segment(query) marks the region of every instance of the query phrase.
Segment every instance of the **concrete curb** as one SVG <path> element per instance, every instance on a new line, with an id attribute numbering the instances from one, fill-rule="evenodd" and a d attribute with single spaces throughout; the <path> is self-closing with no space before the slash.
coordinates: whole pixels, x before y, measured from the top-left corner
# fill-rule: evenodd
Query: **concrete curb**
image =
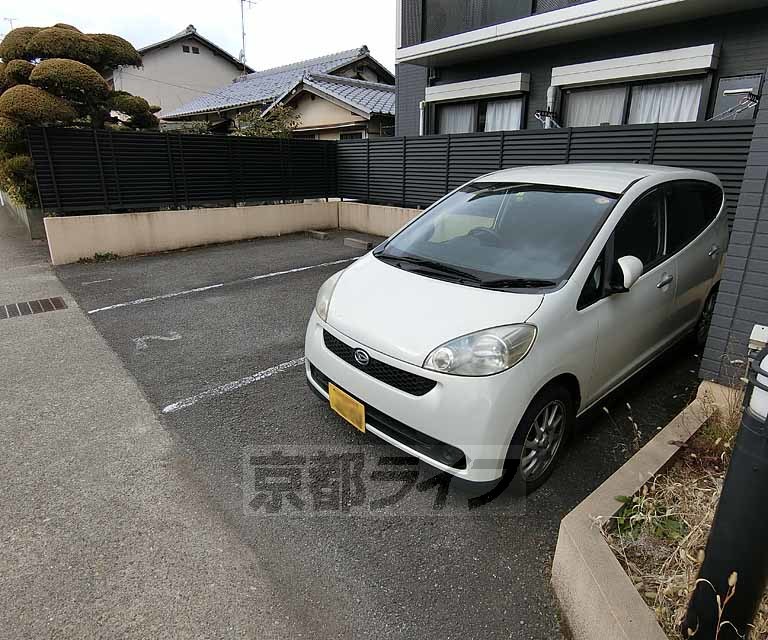
<path id="1" fill-rule="evenodd" d="M 562 520 L 552 568 L 552 586 L 561 611 L 566 634 L 575 640 L 602 638 L 629 640 L 667 640 L 667 636 L 623 569 L 603 537 L 598 523 L 615 515 L 621 505 L 614 499 L 620 495 L 633 495 L 651 478 L 667 465 L 683 445 L 713 413 L 716 408 L 726 408 L 732 389 L 710 382 L 704 382 L 700 386 L 695 400 L 678 415 L 632 458 Z"/>

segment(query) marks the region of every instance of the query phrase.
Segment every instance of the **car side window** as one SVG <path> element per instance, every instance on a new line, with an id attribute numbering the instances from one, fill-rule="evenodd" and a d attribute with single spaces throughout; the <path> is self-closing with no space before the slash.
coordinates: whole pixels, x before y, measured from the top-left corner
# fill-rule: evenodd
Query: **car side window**
<path id="1" fill-rule="evenodd" d="M 597 260 L 585 283 L 577 303 L 577 309 L 582 310 L 593 304 L 603 298 L 604 290 L 605 256 L 605 251 L 603 251 Z"/>
<path id="2" fill-rule="evenodd" d="M 667 252 L 673 254 L 680 250 L 692 241 L 707 227 L 712 223 L 719 211 L 723 201 L 723 191 L 715 185 L 710 183 L 694 181 L 671 182 L 666 186 L 668 199 L 667 222 L 668 229 Z"/>
<path id="3" fill-rule="evenodd" d="M 641 260 L 646 271 L 656 265 L 664 255 L 665 241 L 665 206 L 663 190 L 657 189 L 643 196 L 626 212 L 614 231 L 614 244 L 613 253 L 615 261 L 624 256 L 634 256 Z"/>

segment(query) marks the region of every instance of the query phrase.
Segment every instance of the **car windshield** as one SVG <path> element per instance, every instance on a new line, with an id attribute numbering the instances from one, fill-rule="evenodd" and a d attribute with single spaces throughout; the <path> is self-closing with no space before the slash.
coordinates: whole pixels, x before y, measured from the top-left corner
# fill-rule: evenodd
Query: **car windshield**
<path id="1" fill-rule="evenodd" d="M 468 284 L 493 288 L 519 288 L 555 286 L 570 275 L 596 232 L 618 200 L 617 195 L 556 186 L 528 184 L 490 183 L 477 182 L 462 188 L 435 206 L 379 249 L 374 255 L 403 269 L 418 271 L 431 276 L 458 280 Z"/>

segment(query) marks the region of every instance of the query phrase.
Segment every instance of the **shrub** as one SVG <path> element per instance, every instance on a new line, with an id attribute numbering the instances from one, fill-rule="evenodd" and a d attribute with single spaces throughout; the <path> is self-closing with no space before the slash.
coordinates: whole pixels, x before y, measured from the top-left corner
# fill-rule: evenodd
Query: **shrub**
<path id="1" fill-rule="evenodd" d="M 17 123 L 10 119 L 0 115 L 0 147 L 11 148 L 23 142 L 24 138 L 23 130 Z"/>
<path id="2" fill-rule="evenodd" d="M 285 138 L 289 137 L 291 133 L 300 123 L 301 117 L 290 107 L 279 103 L 265 115 L 257 108 L 239 114 L 236 119 L 237 127 L 231 134 L 238 136 L 247 136 Z"/>
<path id="3" fill-rule="evenodd" d="M 110 106 L 112 110 L 118 111 L 132 117 L 142 115 L 150 112 L 150 104 L 143 98 L 129 94 L 125 92 L 118 91 L 113 93 L 110 99 Z"/>
<path id="4" fill-rule="evenodd" d="M 35 56 L 28 51 L 28 46 L 32 39 L 42 29 L 38 27 L 20 27 L 9 31 L 0 43 L 0 58 L 7 62 L 11 60 L 18 59 L 32 60 Z"/>
<path id="5" fill-rule="evenodd" d="M 7 66 L 4 62 L 0 61 L 0 94 L 6 89 L 15 84 L 7 78 L 6 71 L 6 66 Z"/>
<path id="6" fill-rule="evenodd" d="M 142 62 L 141 56 L 137 50 L 126 40 L 118 36 L 110 34 L 89 34 L 89 36 L 96 44 L 99 56 L 97 66 L 103 70 L 113 69 L 120 65 L 141 66 Z"/>
<path id="7" fill-rule="evenodd" d="M 17 85 L 5 91 L 0 97 L 0 114 L 25 125 L 72 121 L 77 115 L 73 108 L 66 100 L 52 95 L 40 88 L 27 85 Z"/>
<path id="8" fill-rule="evenodd" d="M 34 69 L 29 79 L 31 84 L 41 88 L 55 95 L 73 100 L 90 102 L 106 99 L 110 91 L 108 84 L 100 74 L 88 65 L 72 60 L 56 58 L 52 58 L 40 62 Z"/>
<path id="9" fill-rule="evenodd" d="M 145 113 L 139 113 L 132 116 L 127 124 L 133 128 L 142 129 L 148 129 L 155 128 L 159 125 L 159 121 L 152 113 L 147 112 Z"/>
<path id="10" fill-rule="evenodd" d="M 56 23 L 53 27 L 65 29 L 69 29 L 78 33 L 82 33 L 80 30 L 72 25 L 65 23 Z"/>
<path id="11" fill-rule="evenodd" d="M 15 84 L 28 84 L 30 75 L 35 68 L 35 65 L 26 60 L 16 59 L 8 62 L 5 67 L 5 76 Z"/>
<path id="12" fill-rule="evenodd" d="M 15 202 L 34 207 L 37 203 L 37 196 L 34 178 L 34 167 L 31 157 L 24 155 L 15 155 L 0 161 L 0 188 L 8 193 Z"/>
<path id="13" fill-rule="evenodd" d="M 99 55 L 97 43 L 87 35 L 71 29 L 58 27 L 50 27 L 38 31 L 27 44 L 27 53 L 33 58 L 66 58 L 90 64 L 98 62 Z"/>

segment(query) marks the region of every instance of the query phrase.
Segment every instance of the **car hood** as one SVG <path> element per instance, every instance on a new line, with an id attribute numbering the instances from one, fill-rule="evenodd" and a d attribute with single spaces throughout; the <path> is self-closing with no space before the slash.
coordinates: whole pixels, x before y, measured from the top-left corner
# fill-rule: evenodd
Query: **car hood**
<path id="1" fill-rule="evenodd" d="M 403 270 L 383 262 L 368 254 L 346 269 L 337 284 L 330 304 L 328 323 L 340 332 L 369 347 L 398 359 L 420 366 L 432 350 L 450 340 L 472 332 L 501 325 L 525 322 L 541 305 L 544 295 L 537 293 L 527 294 L 487 290 L 444 281 Z"/>

